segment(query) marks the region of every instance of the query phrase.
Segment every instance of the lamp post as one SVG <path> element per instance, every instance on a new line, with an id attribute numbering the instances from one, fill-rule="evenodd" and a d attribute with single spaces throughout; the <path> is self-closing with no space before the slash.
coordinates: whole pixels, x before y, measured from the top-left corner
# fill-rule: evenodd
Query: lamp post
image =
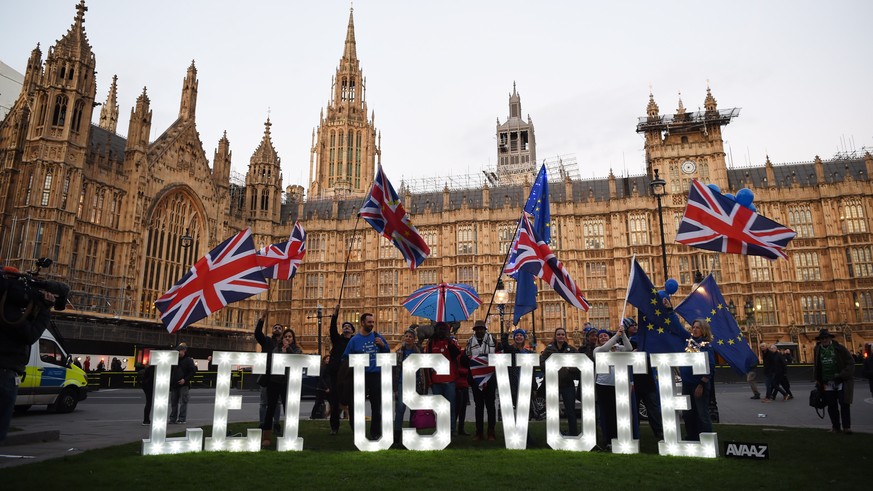
<path id="1" fill-rule="evenodd" d="M 752 332 L 751 327 L 754 321 L 754 306 L 749 298 L 744 302 L 744 310 L 746 317 L 745 321 L 749 336 L 750 344 L 752 344 Z M 756 343 L 760 340 L 755 340 Z"/>
<path id="2" fill-rule="evenodd" d="M 654 169 L 654 178 L 649 184 L 653 194 L 656 198 L 658 206 L 658 210 L 660 229 L 662 258 L 664 281 L 665 283 L 668 277 L 666 249 L 664 229 L 662 202 L 661 198 L 666 195 L 666 181 L 660 178 L 658 169 Z"/>
<path id="3" fill-rule="evenodd" d="M 323 307 L 318 303 L 316 312 L 317 326 L 317 334 L 318 338 L 317 343 L 319 356 L 322 356 L 322 325 Z"/>
<path id="4" fill-rule="evenodd" d="M 193 243 L 193 238 L 189 232 L 189 228 L 186 228 L 185 232 L 180 238 L 180 246 L 183 252 L 182 257 L 183 264 L 183 268 L 189 264 L 188 250 L 192 247 Z M 180 337 L 180 329 L 176 330 L 175 341 L 175 345 L 178 347 L 180 343 L 179 341 Z"/>
<path id="5" fill-rule="evenodd" d="M 731 298 L 728 305 L 728 309 L 731 315 L 735 320 L 736 318 L 736 313 L 737 315 L 736 306 Z"/>
<path id="6" fill-rule="evenodd" d="M 497 287 L 494 296 L 494 301 L 497 305 L 498 309 L 500 325 L 500 330 L 501 340 L 504 333 L 505 306 L 508 301 L 508 294 L 503 283 L 502 278 L 498 278 Z"/>

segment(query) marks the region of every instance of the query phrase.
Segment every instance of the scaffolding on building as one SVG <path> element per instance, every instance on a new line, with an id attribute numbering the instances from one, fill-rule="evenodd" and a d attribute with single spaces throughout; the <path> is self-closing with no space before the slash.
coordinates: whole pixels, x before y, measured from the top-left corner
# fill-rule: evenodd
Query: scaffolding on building
<path id="1" fill-rule="evenodd" d="M 403 178 L 398 192 L 413 194 L 439 192 L 447 189 L 451 191 L 469 189 L 482 189 L 486 183 L 490 187 L 494 187 L 510 185 L 519 185 L 533 182 L 540 167 L 532 162 L 509 168 L 504 166 L 499 169 L 495 166 L 485 166 L 480 173 L 456 175 L 425 177 L 409 179 Z M 563 154 L 547 158 L 543 160 L 547 170 L 548 180 L 552 182 L 563 182 L 567 180 L 580 180 L 580 175 L 577 160 L 575 154 Z"/>

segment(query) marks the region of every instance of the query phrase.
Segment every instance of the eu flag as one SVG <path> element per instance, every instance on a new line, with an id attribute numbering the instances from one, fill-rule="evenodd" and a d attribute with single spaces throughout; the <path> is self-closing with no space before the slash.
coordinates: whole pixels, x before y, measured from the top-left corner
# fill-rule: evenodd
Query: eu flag
<path id="1" fill-rule="evenodd" d="M 741 333 L 736 321 L 729 311 L 726 303 L 714 279 L 710 273 L 686 299 L 677 306 L 675 310 L 690 323 L 697 319 L 703 319 L 709 322 L 713 337 L 711 345 L 715 351 L 719 355 L 740 374 L 745 374 L 757 364 L 757 357 Z"/>
<path id="2" fill-rule="evenodd" d="M 668 297 L 661 297 L 659 293 L 634 257 L 631 266 L 631 273 L 628 285 L 626 301 L 637 308 L 639 313 L 639 330 L 637 334 L 640 350 L 650 353 L 662 353 L 683 352 L 686 346 L 686 339 L 691 336 L 682 326 L 678 317 L 675 313 Z"/>
<path id="3" fill-rule="evenodd" d="M 546 165 L 543 164 L 535 180 L 524 208 L 525 212 L 533 216 L 532 226 L 537 236 L 543 240 L 546 244 L 550 244 L 550 211 Z M 532 274 L 520 270 L 515 276 L 517 288 L 513 313 L 513 324 L 517 325 L 523 316 L 533 311 L 537 308 L 536 302 L 537 288 Z"/>
<path id="4" fill-rule="evenodd" d="M 551 243 L 549 193 L 547 175 L 545 164 L 543 164 L 535 180 L 524 208 L 525 212 L 533 216 L 532 226 L 537 236 L 547 244 Z"/>

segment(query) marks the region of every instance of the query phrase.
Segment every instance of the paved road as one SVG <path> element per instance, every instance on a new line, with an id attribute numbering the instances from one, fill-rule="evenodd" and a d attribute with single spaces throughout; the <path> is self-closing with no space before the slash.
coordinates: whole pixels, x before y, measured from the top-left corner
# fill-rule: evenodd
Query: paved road
<path id="1" fill-rule="evenodd" d="M 148 439 L 149 427 L 141 426 L 144 398 L 141 390 L 127 389 L 104 389 L 90 394 L 72 414 L 54 414 L 38 408 L 13 418 L 12 426 L 28 432 L 60 430 L 60 439 L 55 441 L 8 446 L 0 446 L 0 468 L 75 454 L 88 450 Z M 808 383 L 795 383 L 791 386 L 797 398 L 790 401 L 779 401 L 767 404 L 749 398 L 750 392 L 746 384 L 718 384 L 717 389 L 721 423 L 798 427 L 830 428 L 828 416 L 821 420 L 807 404 L 807 397 L 812 385 Z M 866 381 L 857 380 L 855 402 L 852 406 L 853 429 L 857 432 L 873 433 L 873 402 Z M 210 389 L 191 390 L 187 427 L 201 427 L 211 424 L 214 406 L 214 391 Z M 242 410 L 229 411 L 230 422 L 258 421 L 259 392 L 245 390 L 232 392 L 243 397 Z M 308 418 L 314 401 L 305 399 L 301 405 L 301 418 Z M 467 422 L 473 421 L 472 406 L 468 406 Z M 181 430 L 181 425 L 170 425 L 169 432 Z"/>

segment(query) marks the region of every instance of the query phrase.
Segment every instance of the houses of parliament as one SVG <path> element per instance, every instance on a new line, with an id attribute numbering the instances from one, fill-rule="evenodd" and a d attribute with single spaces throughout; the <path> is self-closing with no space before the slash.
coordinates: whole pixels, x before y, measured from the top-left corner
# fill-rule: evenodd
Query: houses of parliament
<path id="1" fill-rule="evenodd" d="M 177 119 L 167 128 L 152 128 L 151 100 L 145 87 L 124 121 L 114 80 L 107 94 L 96 94 L 96 58 L 85 32 L 85 0 L 79 2 L 68 31 L 44 52 L 38 43 L 28 57 L 20 95 L 0 124 L 0 255 L 5 265 L 29 271 L 38 257 L 49 257 L 55 264 L 41 274 L 71 285 L 69 308 L 54 317 L 72 352 L 131 354 L 138 346 L 161 347 L 176 342 L 162 325 L 154 303 L 204 254 L 235 232 L 250 226 L 257 245 L 285 241 L 297 219 L 307 231 L 307 255 L 293 280 L 273 282 L 268 292 L 229 306 L 183 330 L 180 339 L 202 350 L 255 350 L 252 330 L 260 313 L 269 308 L 270 321 L 293 326 L 307 352 L 317 352 L 343 285 L 341 319 L 356 322 L 361 312 L 374 312 L 379 330 L 393 341 L 419 318 L 412 318 L 401 302 L 418 287 L 443 281 L 473 285 L 484 302 L 473 318 L 484 318 L 538 164 L 533 120 L 523 115 L 520 96 L 513 83 L 506 120 L 496 124 L 496 168 L 491 178 L 473 187 L 417 190 L 395 183 L 402 202 L 433 253 L 416 270 L 409 270 L 396 248 L 356 217 L 363 197 L 370 189 L 381 154 L 381 140 L 367 104 L 365 81 L 357 56 L 352 12 L 327 105 L 320 114 L 312 137 L 308 188 L 284 185 L 268 117 L 257 149 L 235 149 L 250 156 L 244 181 L 231 178 L 232 147 L 226 135 L 218 141 L 210 160 L 197 133 L 198 71 L 193 61 L 184 76 Z M 663 285 L 661 227 L 656 197 L 650 185 L 657 170 L 666 183 L 662 204 L 668 275 L 679 281 L 678 301 L 703 274 L 712 273 L 751 343 L 781 341 L 794 348 L 798 361 L 811 362 L 813 338 L 825 326 L 854 352 L 873 339 L 873 158 L 869 152 L 799 163 L 727 167 L 723 133 L 740 111 L 720 108 L 710 88 L 706 87 L 701 111 L 686 111 L 680 99 L 676 109 L 662 110 L 652 94 L 641 98 L 639 124 L 626 129 L 644 135 L 646 175 L 581 179 L 557 173 L 550 175 L 552 248 L 592 303 L 589 312 L 574 309 L 544 284 L 539 284 L 538 308 L 519 323 L 546 344 L 558 325 L 577 335 L 586 320 L 601 328 L 615 328 L 620 318 L 633 312 L 623 310 L 631 257 L 636 256 L 655 284 Z M 674 242 L 693 178 L 734 193 L 745 186 L 753 190 L 758 212 L 797 231 L 785 261 L 703 251 Z M 511 327 L 514 281 L 503 277 L 511 299 L 505 310 L 505 328 Z M 501 327 L 494 307 L 488 320 L 492 333 Z M 473 322 L 464 322 L 458 335 L 466 339 Z"/>

